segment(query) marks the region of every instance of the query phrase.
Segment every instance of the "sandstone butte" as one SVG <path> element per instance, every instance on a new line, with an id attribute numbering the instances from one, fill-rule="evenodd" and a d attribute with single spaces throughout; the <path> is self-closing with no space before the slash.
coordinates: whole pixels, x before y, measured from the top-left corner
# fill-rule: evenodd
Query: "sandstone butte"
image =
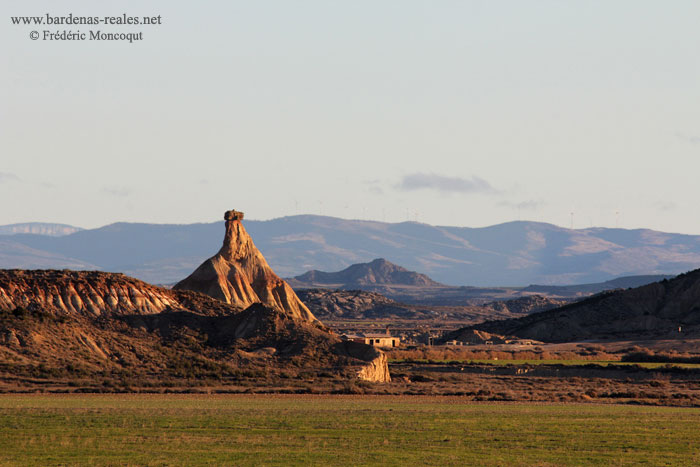
<path id="1" fill-rule="evenodd" d="M 257 303 L 282 312 L 294 319 L 315 325 L 330 333 L 317 319 L 286 282 L 275 274 L 241 223 L 245 213 L 231 209 L 224 214 L 225 226 L 225 234 L 223 244 L 218 253 L 204 262 L 189 276 L 175 285 L 173 289 L 199 292 L 234 306 L 245 308 Z M 346 342 L 337 349 L 339 353 L 370 362 L 357 373 L 359 378 L 372 381 L 390 381 L 386 354 L 368 345 Z M 338 336 L 329 336 L 332 340 L 337 340 Z"/>
<path id="2" fill-rule="evenodd" d="M 255 303 L 261 303 L 266 306 L 279 310 L 293 317 L 312 322 L 318 321 L 286 282 L 276 275 L 254 243 L 242 224 L 243 212 L 231 210 L 225 213 L 225 235 L 222 247 L 217 254 L 205 261 L 189 276 L 172 287 L 177 290 L 190 290 L 203 293 L 226 303 L 245 308 Z"/>

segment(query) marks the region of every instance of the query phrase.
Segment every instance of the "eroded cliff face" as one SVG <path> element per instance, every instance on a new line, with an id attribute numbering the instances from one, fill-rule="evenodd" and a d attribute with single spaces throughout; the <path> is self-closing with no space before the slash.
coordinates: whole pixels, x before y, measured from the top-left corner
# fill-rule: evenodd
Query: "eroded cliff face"
<path id="1" fill-rule="evenodd" d="M 245 308 L 255 303 L 261 303 L 266 306 L 280 310 L 291 316 L 307 321 L 318 321 L 285 281 L 276 275 L 254 243 L 241 223 L 243 213 L 233 210 L 225 213 L 226 229 L 223 245 L 217 254 L 203 263 L 190 276 L 173 286 L 177 290 L 191 290 L 200 292 L 225 302 Z"/>
<path id="2" fill-rule="evenodd" d="M 695 270 L 670 279 L 627 290 L 608 291 L 562 307 L 533 314 L 522 318 L 482 323 L 466 329 L 476 329 L 499 334 L 550 342 L 557 342 L 598 339 L 674 339 L 695 338 L 700 335 L 700 270 Z"/>
<path id="3" fill-rule="evenodd" d="M 363 380 L 373 382 L 390 382 L 391 379 L 388 367 L 388 361 L 386 355 L 380 350 L 369 345 L 358 343 L 351 341 L 343 341 L 336 344 L 333 349 L 334 353 L 342 356 L 346 356 L 366 362 L 359 367 L 356 374 L 357 378 Z"/>
<path id="4" fill-rule="evenodd" d="M 0 270 L 0 310 L 13 310 L 17 308 L 35 309 L 47 312 L 89 316 L 139 314 L 148 314 L 159 313 L 168 308 L 178 306 L 178 299 L 169 291 L 120 274 L 113 274 L 94 271 L 82 272 L 63 270 L 46 270 L 34 271 L 12 270 Z"/>
<path id="5" fill-rule="evenodd" d="M 378 351 L 378 355 L 358 371 L 357 375 L 359 379 L 372 382 L 390 382 L 391 380 L 390 374 L 388 368 L 387 356 L 382 351 Z"/>

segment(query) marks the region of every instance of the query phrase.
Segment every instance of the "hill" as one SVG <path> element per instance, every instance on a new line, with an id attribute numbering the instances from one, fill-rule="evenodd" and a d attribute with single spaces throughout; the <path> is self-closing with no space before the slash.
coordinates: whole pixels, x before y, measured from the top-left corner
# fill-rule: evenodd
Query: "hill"
<path id="1" fill-rule="evenodd" d="M 562 305 L 566 302 L 537 295 L 526 296 L 511 300 L 499 301 L 478 305 L 447 306 L 406 304 L 397 302 L 375 292 L 355 290 L 299 289 L 298 295 L 316 317 L 329 324 L 339 320 L 400 320 L 405 325 L 409 320 L 418 325 L 430 321 L 438 320 L 445 321 L 479 322 L 491 319 L 503 319 L 521 316 Z"/>
<path id="2" fill-rule="evenodd" d="M 299 297 L 320 320 L 331 320 L 347 318 L 358 319 L 386 318 L 391 317 L 402 317 L 415 318 L 416 312 L 411 306 L 400 304 L 378 293 L 359 290 L 302 289 L 298 291 Z"/>
<path id="3" fill-rule="evenodd" d="M 567 285 L 560 286 L 544 285 L 531 285 L 522 289 L 523 292 L 534 293 L 538 293 L 562 297 L 578 297 L 591 295 L 610 290 L 633 288 L 675 277 L 674 275 L 641 275 L 639 276 L 627 276 L 614 279 L 599 283 Z"/>
<path id="4" fill-rule="evenodd" d="M 387 378 L 388 374 L 382 372 L 381 355 L 369 346 L 344 342 L 320 325 L 295 318 L 279 310 L 256 304 L 244 309 L 195 292 L 163 289 L 123 275 L 90 271 L 42 271 L 0 270 L 0 388 L 69 387 L 93 391 L 115 390 L 123 384 L 142 387 L 193 386 L 204 384 L 237 385 L 251 379 L 273 381 L 295 372 L 305 371 L 309 374 L 330 373 L 336 378 L 352 379 L 356 376 L 373 380 Z"/>
<path id="5" fill-rule="evenodd" d="M 341 271 L 335 272 L 326 272 L 315 270 L 309 271 L 304 274 L 295 277 L 289 282 L 295 287 L 334 287 L 348 289 L 366 286 L 378 286 L 376 285 L 427 287 L 441 287 L 445 285 L 434 281 L 426 275 L 415 272 L 394 264 L 382 258 L 378 258 L 368 263 L 362 263 L 354 264 Z"/>
<path id="6" fill-rule="evenodd" d="M 559 285 L 604 282 L 621 276 L 665 274 L 676 274 L 700 266 L 700 236 L 666 233 L 643 229 L 634 230 L 599 228 L 573 230 L 538 222 L 513 222 L 480 228 L 434 226 L 412 222 L 395 223 L 349 220 L 320 216 L 302 215 L 263 221 L 246 221 L 246 228 L 269 263 L 282 277 L 292 277 L 310 270 L 339 271 L 351 265 L 380 258 L 427 275 L 442 284 L 479 286 L 500 285 L 523 286 L 529 284 Z M 211 254 L 208 246 L 218 241 L 222 223 L 175 225 L 116 223 L 97 229 L 85 230 L 59 237 L 29 234 L 4 236 L 0 245 L 0 267 L 19 268 L 39 260 L 48 267 L 48 259 L 52 254 L 57 262 L 82 264 L 86 267 L 125 273 L 153 283 L 174 283 L 185 277 Z M 14 253 L 19 244 L 37 253 L 18 256 Z"/>
<path id="7" fill-rule="evenodd" d="M 664 280 L 633 289 L 604 292 L 584 300 L 522 318 L 488 322 L 467 328 L 502 335 L 508 335 L 548 342 L 561 342 L 606 339 L 674 339 L 697 338 L 700 334 L 700 268 L 669 280 Z"/>

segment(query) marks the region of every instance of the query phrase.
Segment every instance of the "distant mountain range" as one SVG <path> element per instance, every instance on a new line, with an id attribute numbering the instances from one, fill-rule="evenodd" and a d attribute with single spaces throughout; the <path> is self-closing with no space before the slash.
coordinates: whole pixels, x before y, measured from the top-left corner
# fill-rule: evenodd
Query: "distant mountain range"
<path id="1" fill-rule="evenodd" d="M 643 229 L 635 230 L 596 228 L 573 230 L 537 222 L 513 222 L 482 228 L 432 226 L 413 222 L 391 223 L 342 219 L 322 216 L 302 215 L 263 221 L 244 220 L 244 224 L 271 266 L 283 277 L 292 277 L 310 270 L 339 271 L 353 264 L 380 258 L 424 274 L 443 284 L 482 286 L 497 285 L 524 286 L 529 284 L 560 285 L 603 282 L 621 276 L 663 274 L 674 275 L 700 266 L 700 236 L 666 233 Z M 174 283 L 184 278 L 198 265 L 215 253 L 223 225 L 222 221 L 208 224 L 171 225 L 118 223 L 95 229 L 81 230 L 60 237 L 28 233 L 0 236 L 0 268 L 55 268 L 96 269 L 125 273 L 152 283 Z"/>
<path id="2" fill-rule="evenodd" d="M 53 236 L 62 236 L 74 233 L 84 229 L 70 225 L 51 223 L 32 222 L 30 223 L 22 223 L 0 226 L 0 235 L 11 235 L 23 233 L 44 235 Z"/>

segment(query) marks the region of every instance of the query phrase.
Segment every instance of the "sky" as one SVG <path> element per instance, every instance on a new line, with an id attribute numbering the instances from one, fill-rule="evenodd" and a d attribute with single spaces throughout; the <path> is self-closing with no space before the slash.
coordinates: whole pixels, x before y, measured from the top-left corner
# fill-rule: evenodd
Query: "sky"
<path id="1" fill-rule="evenodd" d="M 244 210 L 246 218 L 265 219 L 298 214 L 319 214 L 355 219 L 478 227 L 516 220 L 534 220 L 573 228 L 602 227 L 643 228 L 700 235 L 696 203 L 700 196 L 700 27 L 700 1 L 591 0 L 431 1 L 396 0 L 310 1 L 126 1 L 106 3 L 66 1 L 3 2 L 0 8 L 0 209 L 0 225 L 32 221 L 65 223 L 89 229 L 114 222 L 190 223 L 218 221 L 227 209 Z M 162 16 L 161 25 L 12 25 L 11 16 L 70 15 Z M 30 40 L 31 31 L 143 32 L 142 42 Z"/>

